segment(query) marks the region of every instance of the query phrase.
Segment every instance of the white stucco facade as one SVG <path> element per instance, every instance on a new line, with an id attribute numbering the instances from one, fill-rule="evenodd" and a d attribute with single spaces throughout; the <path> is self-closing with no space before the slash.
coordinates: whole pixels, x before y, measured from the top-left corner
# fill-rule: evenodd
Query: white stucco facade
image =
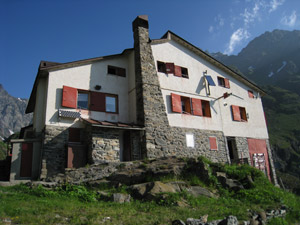
<path id="1" fill-rule="evenodd" d="M 231 136 L 268 139 L 268 134 L 263 111 L 261 99 L 257 92 L 254 91 L 255 98 L 249 98 L 248 94 L 248 90 L 252 90 L 243 83 L 233 78 L 223 71 L 180 44 L 172 40 L 171 41 L 152 45 L 153 56 L 157 67 L 157 61 L 174 63 L 174 64 L 188 69 L 189 78 L 178 77 L 173 74 L 169 74 L 158 72 L 159 81 L 161 87 L 170 126 L 179 127 L 223 131 L 225 136 Z M 209 101 L 211 109 L 211 118 L 177 113 L 173 113 L 171 109 L 171 101 L 170 94 L 172 93 L 192 98 L 196 98 Z M 232 117 L 231 105 L 236 105 L 245 108 L 248 118 L 248 122 L 242 122 L 234 121 Z M 212 78 L 217 86 L 210 86 L 210 95 L 208 95 L 205 86 L 205 81 L 204 74 L 205 70 Z M 229 79 L 230 83 L 230 88 L 226 88 L 218 85 L 217 76 Z M 227 99 L 220 98 L 225 92 L 232 93 Z"/>
<path id="2" fill-rule="evenodd" d="M 45 113 L 45 125 L 66 126 L 79 127 L 83 125 L 77 119 L 58 117 L 58 110 L 61 109 L 71 111 L 81 111 L 81 118 L 86 118 L 103 121 L 130 123 L 137 121 L 133 112 L 135 108 L 135 96 L 134 69 L 133 60 L 133 54 L 130 55 L 127 55 L 115 57 L 108 59 L 101 60 L 87 64 L 66 68 L 62 68 L 50 71 L 48 77 L 48 88 L 44 88 L 47 99 L 47 103 Z M 95 85 L 100 85 L 101 88 L 98 92 L 116 95 L 118 96 L 118 113 L 99 112 L 88 110 L 82 110 L 62 107 L 62 92 L 63 86 L 69 86 L 80 90 L 97 92 L 95 89 Z M 108 74 L 107 66 L 109 65 L 126 69 L 126 76 L 124 77 L 111 74 Z"/>

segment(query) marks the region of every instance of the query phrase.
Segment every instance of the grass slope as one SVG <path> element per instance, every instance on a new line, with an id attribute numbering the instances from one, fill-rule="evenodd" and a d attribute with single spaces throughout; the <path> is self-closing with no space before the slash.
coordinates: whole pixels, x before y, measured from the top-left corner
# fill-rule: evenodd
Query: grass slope
<path id="1" fill-rule="evenodd" d="M 230 166 L 220 167 L 229 176 L 242 182 L 249 174 L 255 182 L 251 188 L 234 192 L 222 188 L 217 181 L 216 177 L 211 175 L 209 182 L 205 184 L 196 177 L 192 175 L 185 180 L 190 183 L 204 184 L 207 188 L 217 190 L 220 195 L 218 199 L 203 197 L 193 197 L 185 192 L 170 194 L 166 193 L 151 202 L 147 202 L 136 200 L 127 203 L 121 204 L 99 200 L 99 196 L 97 190 L 88 188 L 83 186 L 75 186 L 67 185 L 51 190 L 46 190 L 40 186 L 36 188 L 31 188 L 25 185 L 21 185 L 10 187 L 0 187 L 0 221 L 10 220 L 14 223 L 23 224 L 99 224 L 103 223 L 108 224 L 170 224 L 173 220 L 178 219 L 185 220 L 190 217 L 194 218 L 198 218 L 203 215 L 208 214 L 209 221 L 222 218 L 229 215 L 233 215 L 237 216 L 239 220 L 248 220 L 248 211 L 252 210 L 257 212 L 268 209 L 273 209 L 283 204 L 287 206 L 289 210 L 286 219 L 275 219 L 268 224 L 294 224 L 300 220 L 300 198 L 292 194 L 275 187 L 269 182 L 261 172 L 248 166 Z M 117 189 L 105 186 L 100 189 L 110 193 L 117 192 L 127 192 L 126 186 L 122 186 Z M 179 201 L 184 201 L 189 205 L 185 207 L 178 207 L 175 203 Z M 182 177 L 173 177 L 173 180 L 182 180 Z M 167 180 L 172 179 L 168 176 Z"/>

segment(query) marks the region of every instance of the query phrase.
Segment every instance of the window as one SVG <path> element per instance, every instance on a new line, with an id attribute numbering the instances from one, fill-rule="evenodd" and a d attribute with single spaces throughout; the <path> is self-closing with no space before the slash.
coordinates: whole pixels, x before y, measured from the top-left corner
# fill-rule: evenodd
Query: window
<path id="1" fill-rule="evenodd" d="M 186 134 L 186 141 L 187 147 L 191 147 L 194 148 L 194 135 L 192 134 Z"/>
<path id="2" fill-rule="evenodd" d="M 184 78 L 189 78 L 188 73 L 188 69 L 183 67 L 181 67 L 181 71 L 183 79 Z"/>
<path id="3" fill-rule="evenodd" d="M 175 65 L 174 77 L 175 76 L 186 78 L 189 78 L 188 73 L 188 69 L 180 66 Z"/>
<path id="4" fill-rule="evenodd" d="M 204 117 L 211 117 L 210 105 L 209 101 L 203 100 L 201 100 L 202 108 L 202 112 Z"/>
<path id="5" fill-rule="evenodd" d="M 217 139 L 216 137 L 209 137 L 210 150 L 218 150 Z"/>
<path id="6" fill-rule="evenodd" d="M 77 103 L 77 108 L 80 109 L 88 109 L 89 107 L 89 94 L 85 92 L 78 92 Z"/>
<path id="7" fill-rule="evenodd" d="M 181 102 L 182 108 L 182 112 L 185 113 L 191 114 L 191 105 L 190 98 L 181 96 Z"/>
<path id="8" fill-rule="evenodd" d="M 247 120 L 247 116 L 246 109 L 243 107 L 238 106 L 234 105 L 232 105 L 231 108 L 232 108 L 232 112 L 233 120 L 235 121 L 246 122 Z"/>
<path id="9" fill-rule="evenodd" d="M 248 89 L 248 94 L 249 98 L 254 98 L 254 96 L 253 91 L 249 90 Z"/>
<path id="10" fill-rule="evenodd" d="M 105 98 L 105 110 L 106 112 L 117 113 L 118 109 L 117 108 L 118 103 L 117 105 L 117 96 L 115 95 L 106 95 Z"/>
<path id="11" fill-rule="evenodd" d="M 79 109 L 85 109 L 93 111 L 103 112 L 118 113 L 118 95 L 109 94 L 105 93 L 83 90 L 79 90 L 75 88 L 64 86 L 63 85 L 62 106 L 70 108 Z"/>
<path id="12" fill-rule="evenodd" d="M 185 78 L 189 78 L 188 73 L 188 69 L 184 67 L 178 66 L 173 63 L 166 63 L 159 61 L 157 61 L 157 66 L 158 72 L 161 72 L 169 74 L 174 74 L 174 76 L 182 77 Z"/>
<path id="13" fill-rule="evenodd" d="M 229 88 L 230 88 L 229 79 L 221 77 L 217 77 L 218 81 L 218 85 L 222 87 Z"/>
<path id="14" fill-rule="evenodd" d="M 197 116 L 211 117 L 210 106 L 210 105 L 209 101 L 182 96 L 172 93 L 171 92 L 171 97 L 172 111 L 175 112 L 180 113 L 191 114 Z"/>
<path id="15" fill-rule="evenodd" d="M 161 72 L 166 73 L 166 66 L 164 62 L 157 61 L 157 64 L 158 72 Z"/>
<path id="16" fill-rule="evenodd" d="M 126 69 L 122 68 L 109 65 L 108 66 L 108 74 L 118 75 L 119 76 L 126 77 Z"/>

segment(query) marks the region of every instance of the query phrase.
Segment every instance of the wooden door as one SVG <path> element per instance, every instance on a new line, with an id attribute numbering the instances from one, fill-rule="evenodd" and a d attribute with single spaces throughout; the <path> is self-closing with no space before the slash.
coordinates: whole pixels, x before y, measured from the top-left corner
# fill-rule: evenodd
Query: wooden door
<path id="1" fill-rule="evenodd" d="M 32 165 L 33 147 L 33 143 L 22 143 L 21 154 L 21 162 L 20 173 L 20 177 L 31 177 L 32 173 Z"/>
<path id="2" fill-rule="evenodd" d="M 69 144 L 68 147 L 67 169 L 68 168 L 78 168 L 83 167 L 86 165 L 87 161 L 87 155 L 86 146 L 84 145 Z"/>

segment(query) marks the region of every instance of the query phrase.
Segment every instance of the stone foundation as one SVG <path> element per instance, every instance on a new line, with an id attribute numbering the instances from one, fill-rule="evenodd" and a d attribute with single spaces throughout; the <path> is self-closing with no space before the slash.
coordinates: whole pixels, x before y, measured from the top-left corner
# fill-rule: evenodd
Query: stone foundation
<path id="1" fill-rule="evenodd" d="M 185 128 L 173 127 L 165 126 L 167 127 L 160 127 L 159 131 L 160 132 L 153 136 L 154 130 L 151 137 L 148 132 L 147 152 L 147 156 L 150 158 L 171 157 L 169 156 L 184 157 L 193 158 L 203 156 L 209 159 L 214 162 L 228 162 L 228 154 L 226 148 L 225 138 L 223 132 L 217 131 L 202 130 Z M 216 137 L 217 139 L 218 150 L 210 150 L 209 137 Z M 186 138 L 186 134 L 193 134 L 194 138 L 194 147 L 187 147 Z"/>
<path id="2" fill-rule="evenodd" d="M 119 135 L 120 137 L 120 131 L 117 129 L 100 128 L 96 127 L 93 127 L 89 129 L 91 129 L 89 141 L 89 152 L 88 157 L 90 165 L 91 164 L 99 163 L 109 161 L 113 162 L 114 161 L 120 161 L 120 141 Z"/>

